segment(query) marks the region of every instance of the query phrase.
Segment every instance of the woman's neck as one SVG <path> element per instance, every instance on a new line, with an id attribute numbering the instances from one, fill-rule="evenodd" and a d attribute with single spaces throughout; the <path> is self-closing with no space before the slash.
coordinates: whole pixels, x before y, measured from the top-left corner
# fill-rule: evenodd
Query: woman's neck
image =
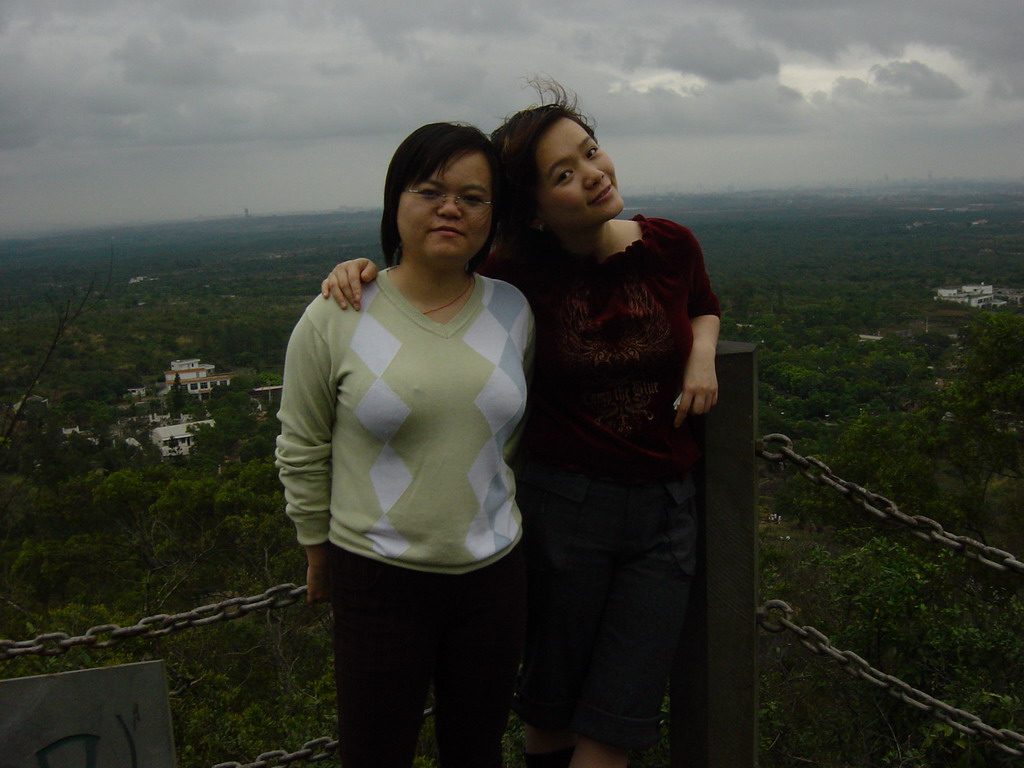
<path id="1" fill-rule="evenodd" d="M 630 244 L 639 238 L 640 230 L 637 221 L 614 219 L 602 223 L 600 226 L 592 229 L 553 233 L 564 250 L 571 255 L 581 258 L 588 258 L 603 262 L 613 255 L 622 251 Z"/>
<path id="2" fill-rule="evenodd" d="M 426 313 L 435 312 L 449 302 L 456 303 L 462 299 L 472 281 L 472 276 L 462 268 L 438 270 L 428 268 L 418 264 L 403 262 L 389 270 L 390 280 L 407 301 L 422 312 Z"/>

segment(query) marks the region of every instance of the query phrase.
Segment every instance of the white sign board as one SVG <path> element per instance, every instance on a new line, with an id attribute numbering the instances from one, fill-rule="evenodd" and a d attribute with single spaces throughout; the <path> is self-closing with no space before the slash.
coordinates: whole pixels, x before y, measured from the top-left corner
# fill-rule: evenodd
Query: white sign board
<path id="1" fill-rule="evenodd" d="M 175 759 L 165 669 L 162 660 L 135 664 L 0 681 L 0 768 L 175 768 Z"/>

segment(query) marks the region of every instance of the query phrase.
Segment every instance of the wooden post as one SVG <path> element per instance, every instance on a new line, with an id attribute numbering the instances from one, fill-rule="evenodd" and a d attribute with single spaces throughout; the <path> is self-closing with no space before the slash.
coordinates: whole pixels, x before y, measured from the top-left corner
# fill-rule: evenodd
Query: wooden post
<path id="1" fill-rule="evenodd" d="M 719 387 L 719 403 L 706 417 L 694 419 L 704 456 L 696 474 L 701 522 L 698 569 L 670 683 L 670 739 L 672 768 L 756 768 L 758 763 L 757 710 L 757 646 L 756 641 L 757 517 L 755 440 L 757 419 L 757 387 L 756 344 L 722 341 L 718 346 L 716 362 Z"/>

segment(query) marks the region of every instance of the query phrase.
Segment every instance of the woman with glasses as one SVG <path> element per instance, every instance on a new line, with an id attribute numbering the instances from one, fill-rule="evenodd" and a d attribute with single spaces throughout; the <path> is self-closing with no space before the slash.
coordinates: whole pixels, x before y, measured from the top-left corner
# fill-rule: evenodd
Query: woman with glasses
<path id="1" fill-rule="evenodd" d="M 628 751 L 657 741 L 661 704 L 695 569 L 696 521 L 690 472 L 700 455 L 685 416 L 706 413 L 718 400 L 714 360 L 720 314 L 699 246 L 690 231 L 670 221 L 639 216 L 617 219 L 624 207 L 613 162 L 597 142 L 591 124 L 557 82 L 540 82 L 537 89 L 551 100 L 513 115 L 492 134 L 510 184 L 511 202 L 497 248 L 482 270 L 519 287 L 530 301 L 537 322 L 537 365 L 530 392 L 531 409 L 524 440 L 529 460 L 519 479 L 518 502 L 523 511 L 529 588 L 527 641 L 514 709 L 526 724 L 525 759 L 530 767 L 620 768 L 628 763 Z M 357 260 L 339 265 L 323 285 L 324 297 L 333 292 L 340 305 L 360 306 L 360 282 L 376 274 L 370 261 Z"/>
<path id="2" fill-rule="evenodd" d="M 475 267 L 487 256 L 504 199 L 498 157 L 484 134 L 469 126 L 440 123 L 418 128 L 398 147 L 387 172 L 380 239 L 388 267 L 362 294 L 362 313 L 355 314 L 318 299 L 309 305 L 292 333 L 287 352 L 276 457 L 290 515 L 307 556 L 308 601 L 332 601 L 340 754 L 344 768 L 411 766 L 429 688 L 433 683 L 436 735 L 442 767 L 498 768 L 525 623 L 525 577 L 511 463 L 526 402 L 526 370 L 532 354 L 532 318 L 525 297 L 509 284 L 475 275 Z"/>

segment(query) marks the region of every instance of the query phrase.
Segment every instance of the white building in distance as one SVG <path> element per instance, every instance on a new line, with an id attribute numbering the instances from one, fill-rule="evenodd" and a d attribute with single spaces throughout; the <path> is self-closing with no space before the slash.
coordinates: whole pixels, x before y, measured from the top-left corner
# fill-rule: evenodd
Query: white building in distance
<path id="1" fill-rule="evenodd" d="M 203 420 L 154 428 L 150 433 L 151 440 L 158 448 L 164 458 L 175 456 L 188 456 L 194 444 L 194 428 L 201 425 L 212 426 L 216 423 L 212 420 Z"/>
<path id="2" fill-rule="evenodd" d="M 974 307 L 989 307 L 1004 306 L 1007 302 L 1001 298 L 997 298 L 994 286 L 983 284 L 973 285 L 963 285 L 959 287 L 940 288 L 936 289 L 935 300 L 950 301 L 964 304 Z"/>
<path id="3" fill-rule="evenodd" d="M 171 361 L 170 370 L 165 371 L 165 392 L 170 390 L 177 380 L 191 394 L 201 397 L 208 395 L 215 387 L 227 385 L 233 377 L 231 374 L 214 375 L 215 366 L 211 364 L 202 364 L 198 358 Z"/>

